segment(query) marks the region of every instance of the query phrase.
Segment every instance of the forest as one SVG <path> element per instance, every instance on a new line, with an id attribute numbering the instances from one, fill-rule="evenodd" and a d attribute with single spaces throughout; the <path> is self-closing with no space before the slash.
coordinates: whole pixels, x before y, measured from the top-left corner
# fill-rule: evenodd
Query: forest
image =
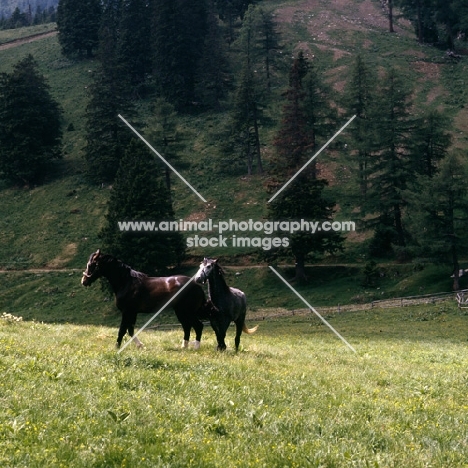
<path id="1" fill-rule="evenodd" d="M 292 233 L 287 248 L 248 250 L 258 262 L 293 261 L 297 281 L 306 281 L 305 265 L 327 259 L 365 258 L 369 284 L 378 276 L 376 261 L 447 263 L 447 272 L 453 275 L 453 288 L 458 290 L 468 223 L 467 139 L 454 133 L 454 120 L 466 104 L 467 95 L 462 84 L 452 83 L 451 96 L 425 100 L 424 75 L 416 81 L 411 69 L 390 50 L 386 55 L 349 43 L 345 66 L 345 82 L 338 85 L 329 75 L 336 60 L 312 43 L 290 41 L 278 18 L 279 2 L 210 0 L 197 2 L 152 0 L 59 0 L 56 21 L 62 60 L 92 68 L 91 80 L 83 106 L 84 124 L 76 131 L 74 122 L 64 118 L 64 110 L 32 54 L 20 60 L 0 76 L 0 172 L 4 188 L 44 186 L 62 177 L 57 168 L 66 156 L 63 145 L 68 135 L 79 130 L 84 142 L 80 151 L 80 180 L 89 187 L 112 186 L 96 235 L 103 249 L 146 271 L 164 271 L 181 263 L 189 252 L 181 232 L 154 235 L 119 232 L 118 220 L 155 221 L 190 216 L 187 206 L 180 209 L 181 187 L 175 177 L 116 116 L 124 114 L 170 163 L 190 174 L 225 187 L 233 180 L 249 180 L 258 208 L 253 217 L 272 220 L 354 220 L 359 228 L 359 241 L 344 233 Z M 400 1 L 372 2 L 384 25 L 377 33 L 382 40 L 403 35 L 431 57 L 427 60 L 460 76 L 465 65 L 468 8 L 461 0 Z M 273 203 L 265 201 L 282 186 L 354 115 L 354 121 Z M 204 135 L 209 142 L 201 159 L 193 155 L 186 128 L 196 121 L 210 122 Z M 243 207 L 231 208 L 236 218 L 243 217 Z"/>

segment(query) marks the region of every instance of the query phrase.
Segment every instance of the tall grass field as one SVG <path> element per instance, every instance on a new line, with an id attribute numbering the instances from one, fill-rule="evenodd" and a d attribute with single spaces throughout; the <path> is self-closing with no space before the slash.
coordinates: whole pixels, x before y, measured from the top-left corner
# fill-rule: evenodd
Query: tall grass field
<path id="1" fill-rule="evenodd" d="M 468 467 L 468 339 L 467 315 L 451 301 L 439 304 L 386 310 L 381 309 L 330 316 L 326 319 L 355 347 L 355 355 L 313 315 L 264 321 L 255 335 L 241 337 L 241 352 L 233 351 L 233 328 L 228 331 L 228 351 L 217 353 L 214 333 L 207 325 L 200 350 L 181 349 L 182 328 L 169 331 L 144 331 L 139 335 L 146 346 L 142 351 L 130 344 L 120 355 L 113 349 L 117 328 L 91 325 L 50 324 L 24 320 L 4 312 L 0 319 L 0 466 L 5 467 L 269 467 Z"/>

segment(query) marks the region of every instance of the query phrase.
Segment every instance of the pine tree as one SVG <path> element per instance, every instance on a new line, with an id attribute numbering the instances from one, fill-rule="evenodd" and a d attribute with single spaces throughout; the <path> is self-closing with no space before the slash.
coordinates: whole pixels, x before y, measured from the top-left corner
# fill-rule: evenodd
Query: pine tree
<path id="1" fill-rule="evenodd" d="M 294 61 L 290 71 L 289 80 L 289 87 L 285 94 L 286 102 L 283 107 L 283 115 L 280 128 L 274 142 L 278 155 L 278 160 L 276 163 L 276 171 L 284 175 L 285 170 L 288 176 L 292 175 L 300 166 L 306 162 L 308 155 L 312 156 L 313 142 L 308 132 L 307 118 L 303 103 L 307 97 L 303 86 L 303 82 L 308 70 L 308 64 L 301 50 L 298 56 Z"/>
<path id="2" fill-rule="evenodd" d="M 13 181 L 27 184 L 39 181 L 44 175 L 48 164 L 54 159 L 61 157 L 61 110 L 58 104 L 50 94 L 48 85 L 45 79 L 39 72 L 37 63 L 32 56 L 28 56 L 16 64 L 10 74 L 2 74 L 0 78 L 0 171 L 4 177 Z"/>
<path id="3" fill-rule="evenodd" d="M 205 0 L 194 2 L 190 0 L 153 0 L 152 48 L 153 52 L 153 73 L 159 93 L 179 110 L 190 107 L 195 100 L 195 86 L 199 60 L 203 54 L 203 50 L 207 28 L 207 6 Z"/>
<path id="4" fill-rule="evenodd" d="M 408 182 L 413 175 L 410 158 L 411 140 L 411 122 L 408 110 L 410 105 L 409 100 L 409 91 L 394 69 L 390 69 L 384 79 L 380 97 L 378 102 L 379 114 L 376 123 L 376 130 L 375 147 L 369 166 L 369 185 L 366 212 L 373 215 L 368 218 L 368 223 L 374 230 L 374 236 L 371 248 L 373 255 L 386 255 L 392 251 L 392 243 L 403 248 L 406 243 L 406 236 L 403 220 L 403 210 L 405 203 L 401 192 L 406 189 Z"/>
<path id="5" fill-rule="evenodd" d="M 59 32 L 58 37 L 64 55 L 68 56 L 81 55 L 86 52 L 87 57 L 91 57 L 98 46 L 99 41 L 98 35 L 101 19 L 101 4 L 100 0 L 82 0 L 78 1 L 72 0 L 60 0 L 57 9 L 57 28 Z"/>
<path id="6" fill-rule="evenodd" d="M 438 39 L 437 25 L 435 19 L 435 4 L 434 0 L 399 0 L 398 4 L 405 18 L 407 18 L 412 22 L 419 43 L 435 43 Z"/>
<path id="7" fill-rule="evenodd" d="M 376 120 L 374 117 L 374 112 L 377 76 L 364 61 L 361 55 L 357 55 L 356 59 L 352 68 L 349 83 L 345 89 L 344 106 L 348 111 L 350 115 L 356 115 L 356 119 L 348 131 L 353 142 L 349 145 L 354 149 L 350 159 L 347 163 L 357 161 L 357 165 L 358 181 L 360 196 L 359 204 L 365 207 L 368 188 L 368 167 L 373 147 L 374 133 L 373 128 L 373 124 Z"/>
<path id="8" fill-rule="evenodd" d="M 410 202 L 410 209 L 412 213 L 414 238 L 418 240 L 420 250 L 419 255 L 428 257 L 437 261 L 450 264 L 453 275 L 453 290 L 459 290 L 459 260 L 468 247 L 466 232 L 468 231 L 468 169 L 466 163 L 466 155 L 450 153 L 440 162 L 437 172 L 431 177 L 424 175 L 417 177 L 419 190 L 405 194 Z"/>
<path id="9" fill-rule="evenodd" d="M 103 15 L 104 20 L 100 32 L 100 44 L 98 54 L 100 61 L 99 67 L 95 74 L 93 83 L 90 87 L 90 98 L 86 111 L 87 122 L 86 131 L 86 138 L 87 142 L 85 150 L 86 170 L 88 176 L 93 182 L 106 183 L 114 180 L 121 159 L 132 136 L 131 130 L 126 127 L 118 117 L 119 113 L 129 121 L 134 115 L 134 110 L 129 94 L 129 82 L 122 63 L 118 56 L 118 27 L 121 18 L 120 1 L 111 0 L 106 3 Z"/>
<path id="10" fill-rule="evenodd" d="M 245 67 L 241 76 L 240 82 L 236 91 L 233 106 L 231 117 L 232 121 L 232 133 L 234 140 L 234 144 L 240 153 L 241 158 L 246 162 L 248 176 L 253 173 L 253 168 L 254 160 L 256 161 L 257 171 L 259 174 L 263 173 L 263 169 L 260 146 L 259 125 L 261 110 L 259 103 L 260 97 L 252 72 Z"/>
<path id="11" fill-rule="evenodd" d="M 151 73 L 151 43 L 149 39 L 151 35 L 151 24 L 150 5 L 147 0 L 123 0 L 121 8 L 121 17 L 118 27 L 119 33 L 117 47 L 118 47 L 117 54 L 119 62 L 122 64 L 122 70 L 132 89 L 144 83 L 148 74 Z"/>
<path id="12" fill-rule="evenodd" d="M 106 216 L 106 224 L 100 233 L 103 244 L 103 250 L 123 260 L 134 268 L 150 274 L 164 274 L 168 268 L 181 262 L 185 249 L 183 239 L 179 232 L 124 232 L 119 230 L 118 222 L 133 221 L 147 221 L 151 222 L 170 221 L 174 220 L 174 214 L 160 165 L 156 163 L 154 158 L 142 142 L 133 139 L 126 150 L 119 167 L 108 205 L 108 212 Z"/>
<path id="13" fill-rule="evenodd" d="M 311 158 L 315 143 L 313 128 L 307 117 L 309 111 L 305 109 L 307 94 L 303 87 L 309 68 L 308 64 L 301 52 L 294 61 L 290 73 L 289 88 L 285 94 L 286 102 L 283 108 L 283 113 L 280 128 L 274 142 L 277 152 L 274 168 L 269 187 L 271 193 L 275 192 L 295 174 Z M 300 173 L 289 186 L 280 193 L 269 205 L 269 218 L 275 220 L 287 219 L 292 220 L 304 219 L 325 221 L 332 219 L 335 203 L 324 195 L 323 191 L 327 184 L 326 180 L 317 178 L 315 168 L 313 164 Z M 312 235 L 306 232 L 292 234 L 290 247 L 296 263 L 295 279 L 299 281 L 305 281 L 305 261 L 308 256 L 334 252 L 341 248 L 343 240 L 339 233 L 331 232 L 319 232 Z M 320 109 L 315 109 L 316 115 L 320 115 Z"/>
<path id="14" fill-rule="evenodd" d="M 154 102 L 152 116 L 148 123 L 147 130 L 148 138 L 162 156 L 172 164 L 177 160 L 177 153 L 182 149 L 181 136 L 177 127 L 178 117 L 176 112 L 174 106 L 161 97 Z M 171 196 L 171 169 L 165 165 L 165 178 L 167 190 L 170 198 Z"/>
<path id="15" fill-rule="evenodd" d="M 443 114 L 438 111 L 431 110 L 424 114 L 418 121 L 413 133 L 412 141 L 414 142 L 411 151 L 411 159 L 415 173 L 431 177 L 436 173 L 438 164 L 447 154 L 451 141 L 451 137 L 448 131 L 450 122 Z"/>
<path id="16" fill-rule="evenodd" d="M 229 66 L 219 23 L 215 10 L 211 2 L 207 17 L 207 30 L 202 54 L 198 63 L 197 67 L 195 96 L 197 101 L 201 103 L 202 106 L 211 108 L 215 110 L 220 110 L 221 106 L 221 101 L 227 94 L 229 88 L 231 85 L 230 80 Z"/>

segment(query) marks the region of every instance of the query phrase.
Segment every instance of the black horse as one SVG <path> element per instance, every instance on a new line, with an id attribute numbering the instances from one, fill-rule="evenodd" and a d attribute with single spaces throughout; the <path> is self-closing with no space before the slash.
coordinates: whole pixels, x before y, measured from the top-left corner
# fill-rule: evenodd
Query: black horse
<path id="1" fill-rule="evenodd" d="M 215 310 L 210 302 L 206 300 L 202 287 L 192 282 L 190 277 L 180 275 L 165 277 L 150 277 L 143 273 L 134 270 L 129 266 L 112 256 L 103 254 L 98 249 L 95 253 L 91 254 L 81 280 L 82 285 L 89 286 L 100 277 L 106 277 L 114 291 L 117 307 L 123 313 L 117 340 L 117 348 L 121 346 L 122 340 L 127 331 L 132 338 L 138 313 L 150 313 L 160 308 L 176 294 L 186 283 L 191 282 L 171 303 L 176 315 L 184 330 L 184 336 L 183 347 L 188 347 L 191 329 L 195 330 L 196 335 L 195 348 L 199 348 L 203 327 L 201 320 L 208 319 Z M 143 346 L 136 336 L 134 340 L 137 346 Z"/>
<path id="2" fill-rule="evenodd" d="M 257 330 L 258 326 L 248 330 L 245 324 L 246 310 L 247 306 L 245 294 L 239 289 L 230 287 L 226 284 L 223 271 L 217 260 L 205 258 L 201 264 L 195 278 L 196 283 L 204 283 L 208 282 L 209 293 L 211 301 L 217 311 L 211 316 L 211 324 L 216 334 L 218 345 L 218 350 L 222 351 L 226 349 L 225 338 L 227 329 L 233 320 L 236 326 L 235 345 L 237 351 L 240 343 L 240 337 L 243 331 L 248 334 L 252 334 Z"/>

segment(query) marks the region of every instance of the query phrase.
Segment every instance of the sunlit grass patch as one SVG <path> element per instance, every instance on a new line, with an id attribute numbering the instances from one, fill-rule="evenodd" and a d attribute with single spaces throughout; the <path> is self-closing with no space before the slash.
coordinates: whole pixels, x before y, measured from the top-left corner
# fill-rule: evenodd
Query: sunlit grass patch
<path id="1" fill-rule="evenodd" d="M 114 347 L 115 328 L 0 321 L 0 392 L 3 410 L 0 416 L 1 464 L 5 466 L 142 466 L 251 467 L 264 466 L 432 466 L 437 467 L 464 466 L 468 453 L 466 389 L 468 385 L 466 339 L 466 316 L 448 307 L 444 324 L 451 324 L 450 332 L 441 337 L 438 320 L 424 321 L 424 331 L 419 330 L 421 322 L 408 319 L 409 308 L 338 315 L 332 319 L 334 325 L 358 349 L 356 356 L 325 328 L 316 324 L 306 317 L 263 322 L 255 335 L 242 337 L 242 350 L 236 354 L 233 349 L 233 330 L 228 331 L 228 351 L 217 353 L 214 333 L 207 327 L 200 351 L 180 349 L 181 330 L 143 332 L 140 337 L 146 346 L 142 351 L 130 346 L 118 355 Z M 420 310 L 420 306 L 411 310 L 412 317 Z"/>

